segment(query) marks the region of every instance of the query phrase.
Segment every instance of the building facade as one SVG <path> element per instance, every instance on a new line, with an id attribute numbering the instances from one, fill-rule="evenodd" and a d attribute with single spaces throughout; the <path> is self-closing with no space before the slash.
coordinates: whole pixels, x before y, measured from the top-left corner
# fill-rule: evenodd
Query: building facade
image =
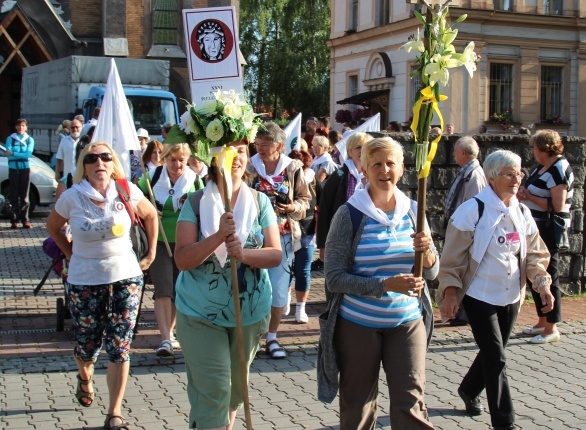
<path id="1" fill-rule="evenodd" d="M 179 99 L 190 99 L 190 92 L 182 13 L 183 9 L 228 6 L 239 6 L 236 0 L 24 0 L 14 1 L 0 0 L 0 96 L 4 107 L 0 111 L 0 140 L 13 131 L 13 123 L 19 117 L 22 72 L 22 68 L 73 55 L 82 55 L 166 60 L 170 62 L 170 90 Z"/>
<path id="2" fill-rule="evenodd" d="M 456 132 L 473 133 L 484 123 L 490 131 L 503 132 L 502 126 L 491 121 L 492 114 L 509 112 L 511 127 L 553 128 L 566 135 L 586 135 L 586 122 L 580 120 L 586 113 L 586 99 L 579 96 L 586 93 L 586 34 L 581 29 L 586 23 L 586 0 L 455 0 L 450 4 L 449 21 L 455 21 L 461 14 L 467 14 L 467 19 L 456 26 L 459 32 L 455 45 L 460 53 L 469 41 L 474 41 L 479 59 L 474 77 L 470 78 L 464 68 L 450 69 L 450 86 L 441 90 L 448 98 L 441 107 L 445 122 L 454 124 Z M 425 13 L 425 6 L 387 0 L 333 0 L 331 14 L 331 38 L 329 42 L 331 55 L 330 112 L 332 119 L 339 109 L 354 109 L 358 106 L 369 107 L 372 113 L 381 112 L 381 130 L 390 121 L 407 122 L 419 87 L 418 78 L 410 78 L 416 55 L 414 51 L 408 53 L 399 48 L 408 41 L 408 37 L 417 33 L 420 23 L 413 15 L 414 9 Z"/>

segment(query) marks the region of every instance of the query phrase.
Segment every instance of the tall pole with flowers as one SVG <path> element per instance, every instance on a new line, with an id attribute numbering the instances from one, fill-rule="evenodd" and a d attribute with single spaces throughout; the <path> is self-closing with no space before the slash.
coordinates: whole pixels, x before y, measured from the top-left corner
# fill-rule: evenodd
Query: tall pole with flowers
<path id="1" fill-rule="evenodd" d="M 416 69 L 412 72 L 411 77 L 420 76 L 422 86 L 413 107 L 413 120 L 411 126 L 415 142 L 414 149 L 416 168 L 418 175 L 418 195 L 417 232 L 423 231 L 425 224 L 426 198 L 427 178 L 444 129 L 444 121 L 438 104 L 448 98 L 441 94 L 440 86 L 447 87 L 449 83 L 449 69 L 464 66 L 472 77 L 476 67 L 476 56 L 474 52 L 475 42 L 469 42 L 462 53 L 457 53 L 453 43 L 458 33 L 454 26 L 466 19 L 467 15 L 461 15 L 456 21 L 449 25 L 446 21 L 450 0 L 445 1 L 441 0 L 421 0 L 428 10 L 425 17 L 415 10 L 415 15 L 423 25 L 423 39 L 418 28 L 417 36 L 413 35 L 407 43 L 402 46 L 407 52 L 414 50 L 418 52 L 416 60 Z M 429 128 L 435 113 L 440 121 L 441 132 L 430 142 Z M 416 251 L 414 276 L 422 276 L 423 264 L 423 255 L 422 251 Z"/>
<path id="2" fill-rule="evenodd" d="M 215 165 L 219 173 L 217 186 L 223 196 L 224 211 L 231 212 L 232 179 L 230 174 L 233 160 L 236 155 L 236 151 L 229 144 L 244 141 L 253 142 L 261 122 L 260 118 L 253 111 L 252 107 L 246 102 L 241 94 L 237 94 L 234 90 L 226 91 L 217 90 L 213 95 L 213 99 L 199 108 L 193 103 L 188 103 L 186 112 L 182 115 L 180 124 L 172 127 L 167 136 L 166 143 L 188 143 L 194 156 L 209 165 Z M 241 311 L 236 259 L 231 257 L 230 262 L 236 333 L 238 348 L 241 380 L 247 430 L 252 428 L 247 379 L 247 364 L 244 348 Z"/>

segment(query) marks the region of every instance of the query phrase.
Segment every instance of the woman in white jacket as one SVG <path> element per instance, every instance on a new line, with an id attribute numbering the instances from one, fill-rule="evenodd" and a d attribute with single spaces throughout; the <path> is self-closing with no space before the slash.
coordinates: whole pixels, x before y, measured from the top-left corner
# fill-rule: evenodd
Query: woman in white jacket
<path id="1" fill-rule="evenodd" d="M 443 319 L 453 319 L 459 306 L 464 305 L 479 352 L 460 385 L 458 392 L 470 415 L 479 415 L 484 411 L 478 396 L 485 388 L 494 429 L 513 429 L 515 416 L 506 373 L 505 347 L 514 326 L 525 291 L 526 282 L 528 278 L 542 298 L 545 312 L 552 308 L 554 299 L 550 291 L 551 277 L 546 271 L 549 259 L 549 254 L 528 208 L 520 204 L 516 196 L 523 176 L 520 157 L 509 151 L 499 150 L 489 155 L 484 161 L 484 170 L 489 184 L 476 197 L 465 202 L 456 210 L 449 223 L 443 253 L 440 261 L 439 286 L 437 297 Z"/>

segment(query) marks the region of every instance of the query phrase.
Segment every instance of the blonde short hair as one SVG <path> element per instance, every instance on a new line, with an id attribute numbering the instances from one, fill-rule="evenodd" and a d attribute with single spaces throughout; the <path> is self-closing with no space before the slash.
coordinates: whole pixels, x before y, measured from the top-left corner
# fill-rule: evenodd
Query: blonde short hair
<path id="1" fill-rule="evenodd" d="M 350 158 L 350 153 L 355 147 L 359 145 L 363 145 L 364 143 L 373 139 L 372 135 L 362 132 L 353 132 L 347 139 L 346 143 L 346 147 L 347 157 Z"/>
<path id="2" fill-rule="evenodd" d="M 361 152 L 361 162 L 364 170 L 366 170 L 369 165 L 369 163 L 375 153 L 382 152 L 395 153 L 399 155 L 399 161 L 402 165 L 404 157 L 404 151 L 401 144 L 389 137 L 383 137 L 370 140 L 364 143 Z"/>
<path id="3" fill-rule="evenodd" d="M 300 148 L 301 150 L 308 151 L 308 145 L 306 140 L 302 138 L 299 139 Z"/>
<path id="4" fill-rule="evenodd" d="M 163 150 L 161 155 L 161 159 L 164 163 L 165 158 L 177 152 L 180 152 L 187 157 L 191 156 L 191 151 L 187 143 L 176 143 L 174 144 L 163 144 Z"/>
<path id="5" fill-rule="evenodd" d="M 312 145 L 313 147 L 324 148 L 327 150 L 329 150 L 330 143 L 327 137 L 319 135 L 315 135 L 312 141 Z"/>
<path id="6" fill-rule="evenodd" d="M 85 177 L 84 163 L 83 161 L 85 156 L 94 148 L 98 146 L 103 146 L 107 148 L 112 155 L 113 159 L 112 161 L 113 165 L 112 179 L 117 179 L 124 178 L 125 176 L 124 170 L 118 158 L 116 153 L 111 146 L 111 145 L 103 141 L 92 142 L 84 147 L 77 161 L 76 168 L 75 172 L 71 181 L 75 184 L 79 184 Z"/>

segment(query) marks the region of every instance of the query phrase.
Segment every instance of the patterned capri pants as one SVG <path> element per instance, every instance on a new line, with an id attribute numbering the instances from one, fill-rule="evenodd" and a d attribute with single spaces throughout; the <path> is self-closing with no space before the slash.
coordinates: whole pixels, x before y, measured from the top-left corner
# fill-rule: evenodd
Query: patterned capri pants
<path id="1" fill-rule="evenodd" d="M 97 360 L 105 340 L 105 346 L 110 362 L 115 363 L 121 363 L 130 360 L 129 352 L 140 303 L 141 293 L 143 286 L 143 275 L 137 277 L 121 280 L 110 284 L 96 285 L 76 285 L 67 283 L 67 288 L 74 332 L 77 344 L 74 350 L 74 356 L 84 362 Z"/>

